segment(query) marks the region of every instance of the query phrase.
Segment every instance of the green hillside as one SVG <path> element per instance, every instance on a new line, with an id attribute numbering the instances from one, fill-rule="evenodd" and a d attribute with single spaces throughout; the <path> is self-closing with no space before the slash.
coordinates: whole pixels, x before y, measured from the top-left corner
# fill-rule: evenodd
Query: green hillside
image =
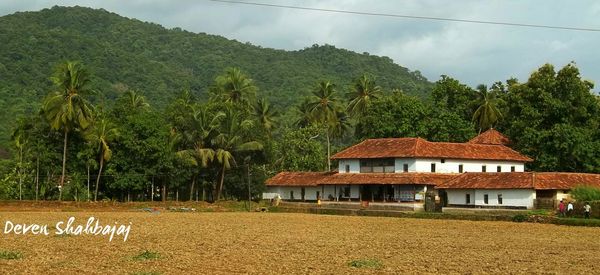
<path id="1" fill-rule="evenodd" d="M 0 17 L 0 103 L 0 144 L 7 142 L 9 129 L 20 114 L 37 110 L 38 104 L 50 89 L 49 76 L 58 62 L 66 60 L 82 60 L 94 75 L 94 87 L 98 92 L 94 100 L 97 104 L 114 99 L 127 88 L 139 90 L 156 107 L 162 107 L 183 89 L 190 89 L 194 95 L 203 97 L 216 76 L 228 67 L 238 67 L 253 78 L 260 90 L 260 94 L 267 97 L 280 109 L 297 103 L 302 96 L 307 95 L 319 80 L 327 79 L 337 84 L 341 91 L 348 90 L 352 79 L 363 73 L 371 73 L 377 77 L 377 82 L 386 92 L 396 87 L 410 94 L 425 95 L 432 86 L 418 71 L 411 71 L 394 63 L 390 58 L 357 53 L 327 45 L 321 46 L 316 45 L 297 51 L 287 51 L 264 48 L 214 35 L 192 33 L 178 28 L 167 29 L 157 24 L 126 18 L 107 11 L 80 7 L 55 7 L 37 12 L 23 12 Z"/>

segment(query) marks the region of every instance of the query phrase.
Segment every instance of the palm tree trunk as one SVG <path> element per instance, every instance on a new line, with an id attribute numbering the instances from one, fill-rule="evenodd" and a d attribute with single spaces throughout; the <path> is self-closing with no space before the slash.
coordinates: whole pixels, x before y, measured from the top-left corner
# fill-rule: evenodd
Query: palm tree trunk
<path id="1" fill-rule="evenodd" d="M 35 198 L 36 202 L 38 200 L 39 190 L 39 156 L 36 161 L 36 181 L 35 179 L 36 185 L 35 194 Z"/>
<path id="2" fill-rule="evenodd" d="M 195 180 L 195 176 L 192 176 L 192 179 L 190 188 L 190 192 L 189 201 L 192 201 L 193 200 L 194 190 Z"/>
<path id="3" fill-rule="evenodd" d="M 217 201 L 221 199 L 223 185 L 224 181 L 225 166 L 224 164 L 222 168 L 221 175 L 219 185 L 217 188 L 217 192 L 216 196 L 215 201 Z"/>
<path id="4" fill-rule="evenodd" d="M 87 165 L 87 201 L 90 201 L 90 166 L 88 162 Z"/>
<path id="5" fill-rule="evenodd" d="M 63 154 L 62 167 L 62 171 L 59 188 L 59 201 L 63 200 L 62 199 L 62 189 L 64 185 L 65 174 L 66 168 L 67 145 L 68 139 L 68 130 L 65 129 L 64 137 Z"/>
<path id="6" fill-rule="evenodd" d="M 99 170 L 96 182 L 94 198 L 94 201 L 97 201 L 97 197 L 99 188 L 100 179 L 103 167 L 103 152 L 101 152 L 100 163 Z"/>
<path id="7" fill-rule="evenodd" d="M 330 143 L 329 128 L 327 128 L 326 139 L 327 137 L 327 159 L 328 171 L 331 171 L 331 165 L 330 154 L 331 152 Z"/>
<path id="8" fill-rule="evenodd" d="M 19 169 L 18 173 L 19 181 L 19 200 L 22 200 L 22 175 L 23 157 L 23 150 L 22 146 L 24 145 L 21 145 L 19 152 Z"/>

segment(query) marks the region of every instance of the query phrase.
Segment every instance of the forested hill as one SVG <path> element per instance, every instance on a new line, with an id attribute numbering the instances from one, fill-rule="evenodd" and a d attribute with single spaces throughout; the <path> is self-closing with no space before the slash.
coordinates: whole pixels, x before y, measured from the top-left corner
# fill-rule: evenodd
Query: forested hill
<path id="1" fill-rule="evenodd" d="M 357 53 L 331 46 L 314 46 L 296 51 L 287 51 L 264 48 L 214 35 L 192 33 L 178 28 L 168 30 L 157 24 L 126 18 L 107 11 L 80 7 L 55 7 L 37 12 L 22 12 L 0 17 L 0 141 L 6 141 L 8 123 L 14 123 L 15 117 L 26 110 L 35 111 L 50 88 L 49 77 L 57 63 L 66 60 L 82 60 L 94 77 L 94 88 L 100 92 L 95 101 L 110 100 L 126 89 L 136 89 L 146 96 L 155 107 L 165 106 L 174 95 L 187 88 L 197 95 L 202 96 L 217 75 L 222 73 L 226 67 L 238 67 L 256 81 L 260 94 L 269 98 L 276 106 L 287 107 L 297 102 L 321 80 L 330 80 L 337 85 L 340 92 L 347 91 L 352 80 L 364 72 L 375 75 L 378 83 L 386 92 L 396 87 L 410 94 L 422 95 L 428 92 L 432 84 L 417 71 L 411 71 L 394 63 L 390 58 Z"/>

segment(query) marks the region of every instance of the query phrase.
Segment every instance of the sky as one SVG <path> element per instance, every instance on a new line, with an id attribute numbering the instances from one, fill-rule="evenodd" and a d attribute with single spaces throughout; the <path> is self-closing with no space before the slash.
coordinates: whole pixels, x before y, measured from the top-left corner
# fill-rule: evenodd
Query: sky
<path id="1" fill-rule="evenodd" d="M 0 5 L 0 16 L 20 11 L 36 11 L 56 5 L 101 8 L 127 17 L 160 24 L 168 28 L 178 27 L 193 32 L 214 34 L 264 47 L 289 50 L 297 50 L 316 44 L 328 44 L 358 52 L 391 57 L 394 62 L 411 70 L 418 70 L 431 81 L 437 81 L 441 75 L 449 75 L 469 85 L 488 84 L 514 77 L 525 82 L 529 75 L 543 64 L 550 63 L 560 68 L 572 61 L 577 64 L 584 79 L 600 84 L 600 55 L 597 50 L 600 43 L 600 32 L 576 31 L 439 21 L 333 13 L 216 2 L 205 0 L 108 0 L 98 1 L 76 0 L 58 1 L 54 0 L 1 0 Z M 316 8 L 405 15 L 574 27 L 600 29 L 600 1 L 528 1 L 414 0 L 245 0 L 243 1 Z"/>

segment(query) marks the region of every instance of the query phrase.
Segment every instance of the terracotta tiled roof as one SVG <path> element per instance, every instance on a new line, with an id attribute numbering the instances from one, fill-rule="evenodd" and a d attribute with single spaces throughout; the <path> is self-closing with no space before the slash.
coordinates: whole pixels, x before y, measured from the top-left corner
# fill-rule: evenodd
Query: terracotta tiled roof
<path id="1" fill-rule="evenodd" d="M 570 189 L 576 186 L 580 185 L 584 185 L 600 187 L 600 174 L 572 173 L 546 172 L 539 173 L 534 173 L 534 182 L 536 189 Z"/>
<path id="2" fill-rule="evenodd" d="M 492 128 L 490 129 L 468 141 L 468 143 L 481 144 L 505 145 L 511 144 L 509 138 L 503 135 L 503 134 Z"/>
<path id="3" fill-rule="evenodd" d="M 571 173 L 555 172 L 509 172 L 504 173 L 465 173 L 435 187 L 441 189 L 537 189 L 549 189 L 553 190 L 570 189 L 578 185 L 588 185 L 600 187 L 600 174 Z"/>
<path id="4" fill-rule="evenodd" d="M 330 185 L 359 184 L 421 184 L 436 185 L 458 176 L 458 174 L 430 173 L 346 173 L 324 172 L 282 172 L 266 181 L 266 186 L 313 186 L 325 184 Z"/>
<path id="5" fill-rule="evenodd" d="M 465 173 L 435 187 L 441 189 L 501 189 L 505 188 L 524 189 L 533 189 L 534 187 L 532 176 L 532 173 L 526 172 L 511 172 L 489 173 L 479 172 L 471 173 Z"/>
<path id="6" fill-rule="evenodd" d="M 320 182 L 320 184 L 341 184 L 339 185 L 348 184 L 420 184 L 435 185 L 443 183 L 457 176 L 459 174 L 431 173 L 426 173 L 410 172 L 408 173 L 337 173 L 323 178 Z"/>
<path id="7" fill-rule="evenodd" d="M 266 186 L 316 186 L 321 179 L 332 174 L 332 172 L 281 172 L 273 177 L 269 178 L 266 182 Z"/>
<path id="8" fill-rule="evenodd" d="M 348 148 L 334 155 L 332 159 L 382 158 L 438 158 L 461 159 L 498 160 L 505 160 L 525 162 L 529 162 L 533 160 L 503 145 L 466 143 L 430 142 L 420 138 L 384 138 L 382 139 L 369 139 Z"/>

